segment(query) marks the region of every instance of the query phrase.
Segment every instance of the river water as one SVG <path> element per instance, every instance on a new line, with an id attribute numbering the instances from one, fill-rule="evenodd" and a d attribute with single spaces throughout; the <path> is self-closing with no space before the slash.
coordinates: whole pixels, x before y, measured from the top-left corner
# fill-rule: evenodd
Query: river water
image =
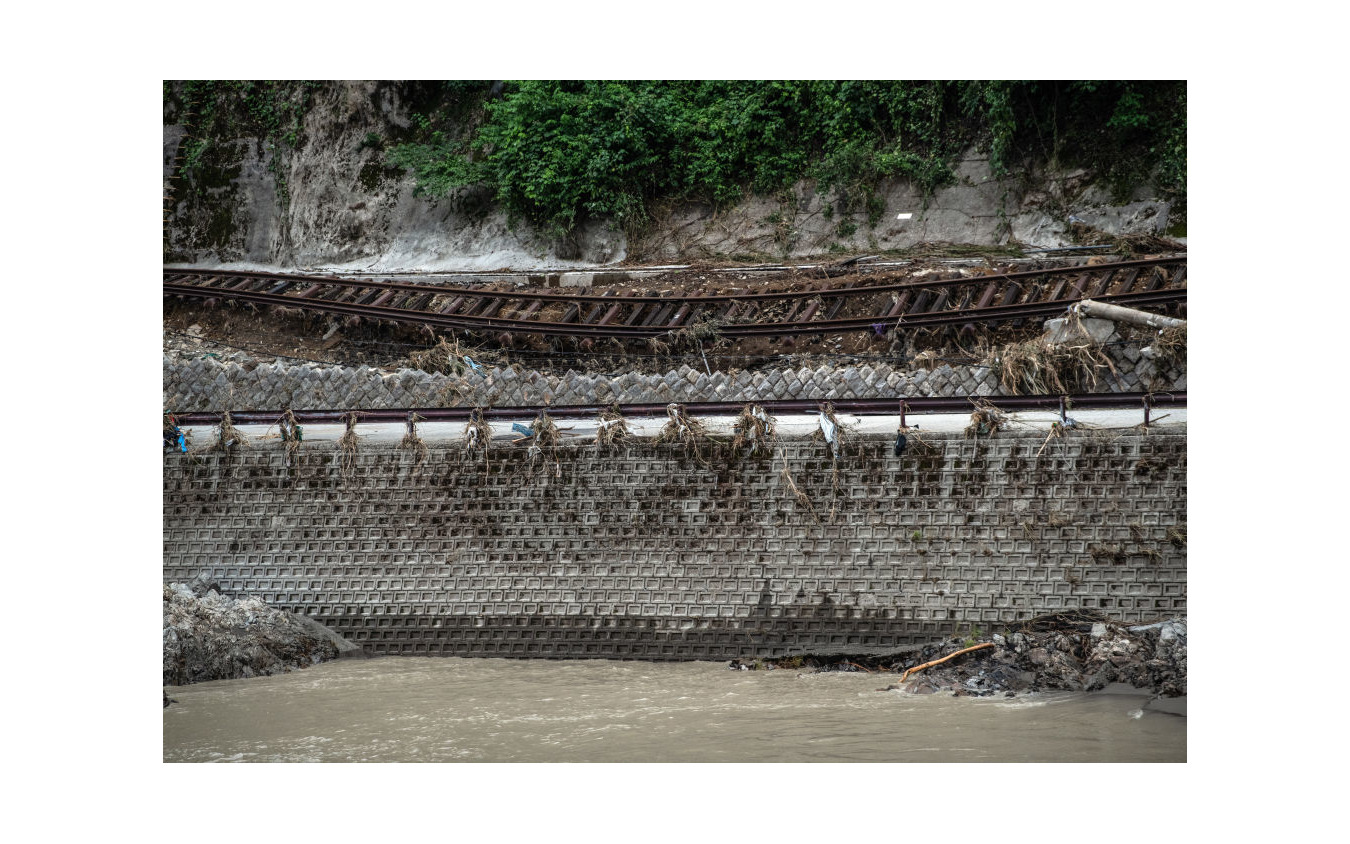
<path id="1" fill-rule="evenodd" d="M 1175 761 L 1186 760 L 1186 717 L 1144 710 L 1145 696 L 1041 692 L 1009 698 L 974 698 L 878 691 L 896 680 L 898 675 L 792 671 L 729 671 L 724 663 L 653 663 L 605 661 L 531 661 L 443 658 L 387 658 L 331 662 L 283 675 L 168 688 L 175 703 L 163 711 L 164 760 L 178 762 L 344 761 L 630 762 Z"/>

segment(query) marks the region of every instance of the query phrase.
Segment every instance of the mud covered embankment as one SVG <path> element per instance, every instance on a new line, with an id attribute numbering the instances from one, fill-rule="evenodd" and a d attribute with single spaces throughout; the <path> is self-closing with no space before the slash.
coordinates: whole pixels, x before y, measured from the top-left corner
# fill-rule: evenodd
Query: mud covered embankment
<path id="1" fill-rule="evenodd" d="M 170 584 L 163 588 L 163 684 L 182 685 L 213 680 L 244 678 L 282 673 L 344 656 L 361 656 L 361 649 L 311 619 L 273 608 L 254 596 L 235 599 L 220 594 L 213 586 Z"/>
<path id="2" fill-rule="evenodd" d="M 956 696 L 1012 696 L 1022 692 L 1061 690 L 1090 692 L 1108 690 L 1112 684 L 1122 684 L 1163 697 L 1181 697 L 1187 694 L 1187 620 L 1175 619 L 1154 624 L 1128 627 L 1101 621 L 1073 624 L 1056 620 L 1039 624 L 1033 621 L 1005 633 L 967 639 L 954 638 L 901 655 L 871 656 L 805 655 L 782 658 L 758 667 L 790 668 L 812 666 L 822 670 L 869 671 L 901 674 L 900 680 L 884 689 L 920 694 L 948 692 Z M 967 649 L 971 649 L 940 664 L 919 668 Z M 733 661 L 732 668 L 743 666 Z"/>

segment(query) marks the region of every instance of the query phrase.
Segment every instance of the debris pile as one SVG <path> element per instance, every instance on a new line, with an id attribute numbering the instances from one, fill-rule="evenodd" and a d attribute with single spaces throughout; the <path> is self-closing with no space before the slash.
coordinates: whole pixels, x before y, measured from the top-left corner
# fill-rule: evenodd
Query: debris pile
<path id="1" fill-rule="evenodd" d="M 1095 391 L 1103 372 L 1116 373 L 1116 367 L 1099 344 L 1086 337 L 1083 341 L 1068 343 L 1051 343 L 1039 338 L 995 348 L 986 355 L 981 364 L 996 372 L 1001 388 L 1008 395 L 1061 395 Z"/>
<path id="2" fill-rule="evenodd" d="M 981 400 L 972 400 L 974 407 L 969 424 L 964 431 L 965 438 L 995 437 L 997 432 L 1007 427 L 1007 419 L 1006 415 L 989 402 Z"/>
<path id="3" fill-rule="evenodd" d="M 414 466 L 419 466 L 429 455 L 429 448 L 421 438 L 417 431 L 416 424 L 419 420 L 424 422 L 424 418 L 414 412 L 409 412 L 406 424 L 408 429 L 400 442 L 400 449 L 408 451 L 413 455 Z"/>
<path id="4" fill-rule="evenodd" d="M 705 427 L 696 419 L 688 415 L 683 405 L 672 403 L 667 406 L 668 421 L 655 438 L 656 443 L 677 443 L 685 445 L 685 451 L 706 466 L 707 462 L 700 453 L 700 444 L 710 441 Z"/>
<path id="5" fill-rule="evenodd" d="M 338 441 L 337 448 L 342 476 L 346 479 L 350 479 L 355 473 L 358 437 L 355 431 L 355 427 L 357 420 L 357 412 L 346 413 L 345 422 L 345 431 Z"/>
<path id="6" fill-rule="evenodd" d="M 602 409 L 599 414 L 596 439 L 597 447 L 611 447 L 631 441 L 631 436 L 624 418 L 619 411 L 619 407 L 617 404 L 609 408 Z"/>
<path id="7" fill-rule="evenodd" d="M 1187 358 L 1187 324 L 1183 324 L 1160 330 L 1157 338 L 1151 345 L 1152 354 L 1158 365 L 1163 368 L 1184 366 Z"/>
<path id="8" fill-rule="evenodd" d="M 193 587 L 178 582 L 163 587 L 163 682 L 167 685 L 182 685 L 221 679 L 233 679 L 275 674 L 360 652 L 359 648 L 310 619 L 273 608 L 254 596 L 235 599 L 221 595 L 212 584 Z"/>
<path id="9" fill-rule="evenodd" d="M 217 441 L 214 446 L 215 450 L 226 453 L 231 453 L 237 448 L 247 447 L 248 439 L 234 427 L 230 412 L 227 410 L 222 413 L 221 421 L 219 425 Z"/>
<path id="10" fill-rule="evenodd" d="M 1187 622 L 1183 617 L 1147 625 L 1127 626 L 1101 620 L 1103 616 L 1074 612 L 1042 616 L 994 635 L 949 639 L 905 654 L 884 656 L 794 656 L 768 662 L 765 667 L 811 666 L 826 671 L 835 670 L 898 673 L 901 679 L 884 689 L 920 694 L 949 692 L 956 696 L 1014 696 L 1018 693 L 1048 690 L 1103 691 L 1116 682 L 1163 697 L 1179 697 L 1187 694 Z"/>
<path id="11" fill-rule="evenodd" d="M 737 454 L 745 453 L 752 456 L 762 453 L 769 453 L 776 438 L 776 424 L 773 418 L 757 404 L 747 404 L 734 422 L 734 436 L 731 449 Z"/>

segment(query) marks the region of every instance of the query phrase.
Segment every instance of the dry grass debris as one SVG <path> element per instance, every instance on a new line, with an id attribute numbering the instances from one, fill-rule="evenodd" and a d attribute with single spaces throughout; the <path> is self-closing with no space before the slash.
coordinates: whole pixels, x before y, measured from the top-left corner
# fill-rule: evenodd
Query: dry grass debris
<path id="1" fill-rule="evenodd" d="M 1187 251 L 1185 245 L 1172 239 L 1149 234 L 1112 235 L 1086 223 L 1072 222 L 1068 228 L 1068 234 L 1075 243 L 1084 244 L 1111 244 L 1112 250 L 1126 260 L 1142 255 L 1183 252 Z"/>
<path id="2" fill-rule="evenodd" d="M 1157 366 L 1161 369 L 1185 365 L 1187 353 L 1187 323 L 1182 324 L 1161 330 L 1151 345 Z"/>
<path id="3" fill-rule="evenodd" d="M 670 347 L 684 349 L 701 348 L 704 341 L 709 341 L 713 346 L 722 340 L 721 328 L 724 322 L 712 316 L 701 316 L 699 319 L 667 334 Z"/>
<path id="4" fill-rule="evenodd" d="M 1041 338 L 1010 344 L 990 350 L 981 363 L 994 370 L 1004 391 L 1013 395 L 1064 395 L 1095 390 L 1103 369 L 1115 375 L 1115 367 L 1098 344 L 1085 340 L 1081 342 L 1050 344 Z"/>
<path id="5" fill-rule="evenodd" d="M 556 451 L 562 435 L 546 410 L 542 410 L 529 427 L 533 432 L 532 440 L 527 452 L 527 458 L 533 472 L 540 468 L 544 469 L 547 475 L 557 478 L 561 477 L 561 468 Z"/>
<path id="6" fill-rule="evenodd" d="M 460 376 L 467 374 L 470 368 L 466 361 L 466 356 L 471 356 L 478 364 L 494 364 L 500 361 L 499 355 L 491 350 L 476 348 L 468 350 L 461 349 L 459 340 L 449 341 L 444 337 L 440 337 L 436 344 L 426 349 L 410 353 L 407 359 L 410 367 L 424 372 Z"/>
<path id="7" fill-rule="evenodd" d="M 702 462 L 699 450 L 701 444 L 709 441 L 707 431 L 699 421 L 687 415 L 683 404 L 672 403 L 667 406 L 668 421 L 655 438 L 656 443 L 677 443 L 685 445 L 686 453 L 690 453 Z"/>
<path id="8" fill-rule="evenodd" d="M 357 413 L 353 411 L 346 415 L 346 429 L 337 442 L 337 446 L 340 467 L 343 477 L 349 479 L 354 475 L 356 460 L 358 438 L 355 429 L 357 418 Z"/>
<path id="9" fill-rule="evenodd" d="M 776 424 L 773 418 L 757 404 L 746 404 L 733 424 L 734 436 L 732 443 L 733 453 L 740 454 L 745 449 L 750 457 L 762 453 L 771 452 L 773 443 L 776 438 Z"/>
<path id="10" fill-rule="evenodd" d="M 219 425 L 217 441 L 214 446 L 214 450 L 226 453 L 231 453 L 236 449 L 248 447 L 248 440 L 233 424 L 229 410 L 222 412 L 221 420 Z"/>
<path id="11" fill-rule="evenodd" d="M 995 437 L 998 431 L 1006 428 L 1008 423 L 1006 414 L 999 410 L 986 400 L 972 399 L 974 409 L 971 415 L 971 421 L 964 431 L 966 438 Z"/>
<path id="12" fill-rule="evenodd" d="M 287 466 L 293 465 L 303 439 L 303 429 L 298 423 L 292 410 L 288 407 L 283 413 L 278 425 L 282 439 Z"/>
<path id="13" fill-rule="evenodd" d="M 628 442 L 632 439 L 624 418 L 620 413 L 617 404 L 600 411 L 597 425 L 596 446 L 610 448 Z"/>
<path id="14" fill-rule="evenodd" d="M 1187 543 L 1187 529 L 1185 524 L 1181 524 L 1173 527 L 1169 527 L 1165 536 L 1166 540 L 1174 547 L 1179 549 L 1184 548 Z"/>
<path id="15" fill-rule="evenodd" d="M 476 451 L 481 450 L 483 456 L 485 472 L 488 466 L 489 450 L 492 436 L 491 427 L 485 420 L 483 408 L 475 407 L 470 412 L 469 419 L 463 431 L 463 441 L 465 450 L 471 455 Z"/>
<path id="16" fill-rule="evenodd" d="M 429 449 L 417 432 L 416 423 L 425 419 L 413 412 L 409 412 L 407 422 L 407 431 L 400 442 L 400 449 L 410 451 L 414 457 L 414 467 L 419 466 L 429 455 Z"/>
<path id="17" fill-rule="evenodd" d="M 819 517 L 810 498 L 798 487 L 790 470 L 785 454 L 780 453 L 783 465 L 780 476 L 787 488 L 794 496 L 798 504 L 805 508 L 807 512 L 819 526 L 820 522 Z"/>
<path id="18" fill-rule="evenodd" d="M 933 350 L 929 349 L 914 355 L 912 361 L 913 365 L 920 367 L 931 373 L 938 366 L 938 354 Z"/>

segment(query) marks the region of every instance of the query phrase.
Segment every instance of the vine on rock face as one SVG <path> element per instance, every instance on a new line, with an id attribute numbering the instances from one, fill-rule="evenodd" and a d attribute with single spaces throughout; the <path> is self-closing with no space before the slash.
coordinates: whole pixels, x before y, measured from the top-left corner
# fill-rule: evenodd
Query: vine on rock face
<path id="1" fill-rule="evenodd" d="M 466 102 L 480 102 L 481 122 L 469 133 L 450 132 L 450 108 L 417 115 L 415 138 L 387 149 L 387 163 L 412 170 L 422 194 L 445 197 L 470 186 L 486 186 L 512 219 L 525 219 L 561 238 L 589 219 L 605 219 L 636 232 L 650 220 L 649 207 L 658 200 L 683 199 L 726 205 L 751 193 L 777 195 L 802 179 L 816 179 L 818 189 L 832 197 L 829 214 L 862 214 L 875 227 L 884 208 L 877 191 L 885 178 L 909 178 L 926 196 L 954 180 L 954 161 L 973 144 L 988 150 L 992 170 L 999 176 L 1030 162 L 1078 164 L 1097 170 L 1119 195 L 1155 177 L 1159 190 L 1185 200 L 1185 82 L 627 81 L 526 81 L 487 88 L 487 83 L 456 83 L 443 94 L 461 124 Z"/>
<path id="2" fill-rule="evenodd" d="M 556 237 L 566 237 L 589 220 L 604 220 L 635 233 L 649 225 L 656 202 L 687 200 L 726 206 L 751 193 L 783 197 L 801 180 L 814 180 L 830 216 L 838 215 L 840 237 L 852 235 L 857 215 L 875 228 L 885 210 L 880 192 L 886 179 L 908 179 L 926 197 L 955 180 L 958 158 L 973 146 L 987 151 L 992 171 L 999 176 L 1038 164 L 1085 166 L 1110 187 L 1118 201 L 1146 183 L 1184 208 L 1186 185 L 1186 82 L 1146 81 L 671 81 L 397 82 L 411 121 L 367 136 L 362 145 L 382 150 L 385 164 L 412 172 L 421 194 L 476 206 L 495 200 L 513 221 L 526 220 Z M 334 82 L 206 81 L 164 83 L 165 122 L 183 125 L 185 134 L 175 178 L 175 195 L 200 194 L 231 180 L 241 138 L 258 138 L 271 148 L 279 202 L 289 201 L 283 157 L 303 143 L 302 122 L 317 93 Z"/>

